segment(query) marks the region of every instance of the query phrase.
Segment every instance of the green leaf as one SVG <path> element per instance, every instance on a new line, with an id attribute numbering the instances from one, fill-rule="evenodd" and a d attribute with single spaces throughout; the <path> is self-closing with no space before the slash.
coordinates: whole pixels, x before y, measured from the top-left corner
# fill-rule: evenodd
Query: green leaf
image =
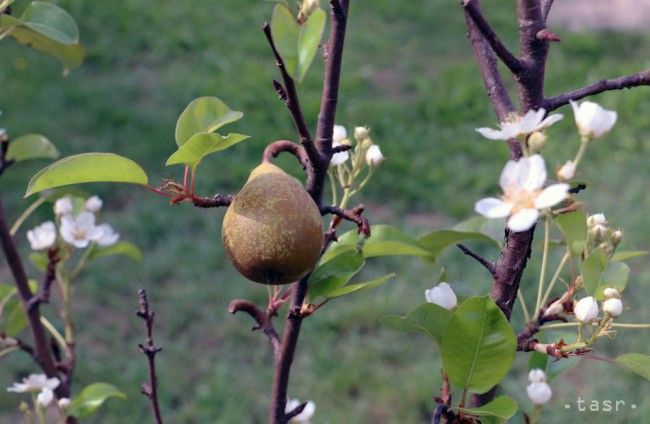
<path id="1" fill-rule="evenodd" d="M 648 255 L 650 252 L 646 251 L 619 251 L 621 252 L 617 252 L 612 256 L 611 260 L 614 261 L 623 261 L 625 260 L 643 256 Z"/>
<path id="2" fill-rule="evenodd" d="M 540 369 L 545 371 L 548 364 L 548 360 L 549 356 L 545 354 L 535 351 L 530 353 L 528 363 L 528 370 L 536 369 Z"/>
<path id="3" fill-rule="evenodd" d="M 465 232 L 450 230 L 441 230 L 422 236 L 418 241 L 422 247 L 429 251 L 431 257 L 435 258 L 444 250 L 451 245 L 467 239 L 474 239 L 487 241 L 499 248 L 497 243 L 491 238 L 482 233 L 476 232 Z"/>
<path id="4" fill-rule="evenodd" d="M 241 134 L 229 134 L 225 137 L 215 133 L 206 133 L 208 132 L 194 135 L 174 153 L 168 159 L 166 163 L 167 166 L 175 164 L 185 164 L 192 168 L 196 168 L 202 159 L 208 155 L 228 148 L 236 144 L 249 138 L 249 136 Z"/>
<path id="5" fill-rule="evenodd" d="M 27 318 L 21 302 L 16 299 L 12 299 L 4 306 L 7 310 L 7 318 L 3 329 L 8 337 L 16 337 L 27 325 Z"/>
<path id="6" fill-rule="evenodd" d="M 517 404 L 515 400 L 505 395 L 501 395 L 481 407 L 471 408 L 457 408 L 458 410 L 471 415 L 481 417 L 493 417 L 505 419 L 511 418 L 517 410 Z"/>
<path id="7" fill-rule="evenodd" d="M 271 22 L 271 31 L 275 45 L 283 60 L 287 71 L 289 75 L 295 78 L 298 68 L 298 40 L 300 36 L 300 26 L 294 17 L 290 9 L 281 4 L 277 4 L 273 10 Z"/>
<path id="8" fill-rule="evenodd" d="M 630 353 L 621 355 L 615 358 L 615 362 L 619 365 L 629 369 L 648 380 L 650 380 L 650 356 L 644 354 L 638 353 Z"/>
<path id="9" fill-rule="evenodd" d="M 177 121 L 175 132 L 176 144 L 180 147 L 190 140 L 194 135 L 202 133 L 211 133 L 225 125 L 236 121 L 242 118 L 243 114 L 242 112 L 231 110 L 223 101 L 216 97 L 200 97 L 190 102 L 180 115 Z"/>
<path id="10" fill-rule="evenodd" d="M 306 75 L 309 68 L 315 56 L 323 34 L 326 22 L 326 14 L 321 8 L 317 8 L 311 14 L 306 22 L 301 26 L 298 38 L 298 66 L 296 74 L 296 78 L 298 82 L 302 81 Z"/>
<path id="11" fill-rule="evenodd" d="M 0 317 L 2 316 L 5 306 L 8 302 L 16 293 L 16 289 L 13 285 L 5 284 L 0 284 Z"/>
<path id="12" fill-rule="evenodd" d="M 46 270 L 49 260 L 46 254 L 37 252 L 31 252 L 28 257 L 30 261 L 39 271 L 44 272 Z"/>
<path id="13" fill-rule="evenodd" d="M 379 286 L 383 284 L 388 281 L 396 275 L 392 273 L 377 278 L 375 279 L 364 282 L 346 285 L 335 290 L 330 292 L 326 297 L 329 298 L 334 298 L 346 295 L 364 289 L 371 289 Z"/>
<path id="14" fill-rule="evenodd" d="M 285 68 L 291 77 L 300 82 L 304 79 L 320 44 L 326 23 L 326 14 L 320 7 L 313 11 L 305 23 L 300 25 L 289 8 L 281 4 L 277 4 L 274 8 L 271 23 L 271 30 L 276 47 L 285 64 Z"/>
<path id="15" fill-rule="evenodd" d="M 488 219 L 482 216 L 475 216 L 459 223 L 452 228 L 452 230 L 462 232 L 478 232 L 485 235 L 491 239 L 501 248 L 503 247 L 503 242 L 505 235 L 505 231 L 506 219 Z"/>
<path id="16" fill-rule="evenodd" d="M 547 376 L 548 382 L 551 382 L 565 373 L 577 366 L 580 361 L 581 357 L 570 357 L 557 361 L 552 361 L 549 365 L 547 371 Z"/>
<path id="17" fill-rule="evenodd" d="M 587 239 L 587 233 L 588 233 L 585 214 L 581 209 L 573 212 L 558 215 L 554 220 L 564 237 L 571 256 L 580 256 L 584 250 Z"/>
<path id="18" fill-rule="evenodd" d="M 381 321 L 394 329 L 401 331 L 422 331 L 429 335 L 437 343 L 441 344 L 442 338 L 449 323 L 453 317 L 453 312 L 433 303 L 426 303 L 419 306 L 415 309 L 404 316 L 396 315 L 390 315 L 382 318 Z"/>
<path id="19" fill-rule="evenodd" d="M 79 42 L 79 33 L 77 25 L 74 19 L 63 9 L 53 4 L 40 1 L 33 1 L 27 8 L 20 18 L 22 24 L 50 39 L 65 45 L 71 45 Z"/>
<path id="20" fill-rule="evenodd" d="M 600 284 L 601 275 L 607 266 L 607 256 L 602 248 L 596 248 L 591 253 L 580 265 L 581 273 L 583 280 L 583 285 L 586 291 L 589 295 L 593 295 Z"/>
<path id="21" fill-rule="evenodd" d="M 59 157 L 59 153 L 53 143 L 44 136 L 37 134 L 28 134 L 19 137 L 11 141 L 7 153 L 7 158 L 17 161 L 45 158 L 50 159 L 56 159 Z"/>
<path id="22" fill-rule="evenodd" d="M 72 70 L 79 67 L 83 61 L 85 53 L 83 46 L 79 43 L 69 44 L 63 43 L 54 38 L 43 34 L 44 28 L 37 30 L 29 23 L 8 15 L 2 14 L 0 17 L 0 28 L 9 29 L 8 35 L 15 39 L 18 43 L 23 44 L 42 52 L 52 55 L 61 61 L 64 67 L 64 75 L 66 75 Z M 65 33 L 61 31 L 59 39 L 65 38 Z"/>
<path id="23" fill-rule="evenodd" d="M 328 297 L 334 292 L 349 282 L 351 278 L 359 272 L 363 266 L 365 261 L 362 253 L 354 251 L 345 252 L 320 265 L 318 265 L 312 274 L 309 279 L 309 287 L 308 296 L 311 301 L 321 296 Z"/>
<path id="24" fill-rule="evenodd" d="M 603 300 L 604 296 L 603 292 L 605 288 L 611 287 L 621 291 L 625 289 L 629 276 L 630 270 L 628 265 L 622 262 L 614 261 L 607 263 L 607 259 L 603 250 L 599 248 L 594 250 L 590 256 L 581 264 L 581 269 L 584 287 L 587 294 L 593 296 L 598 300 Z"/>
<path id="25" fill-rule="evenodd" d="M 75 397 L 66 411 L 68 415 L 74 416 L 80 419 L 84 419 L 93 413 L 108 399 L 112 397 L 126 399 L 126 395 L 114 386 L 106 383 L 94 383 L 85 387 L 78 396 Z"/>
<path id="26" fill-rule="evenodd" d="M 446 329 L 443 337 L 441 350 L 443 366 L 453 384 L 459 387 L 467 388 L 480 393 L 485 392 L 501 381 L 510 368 L 515 355 L 516 345 L 516 337 L 508 321 L 501 311 L 489 296 L 470 298 L 463 302 L 454 313 L 453 317 Z"/>
<path id="27" fill-rule="evenodd" d="M 371 257 L 408 255 L 422 257 L 428 259 L 432 259 L 429 251 L 423 248 L 417 240 L 405 234 L 395 227 L 387 225 L 372 225 L 372 236 L 365 240 L 363 247 L 363 253 L 366 258 Z M 343 252 L 356 250 L 356 246 L 359 240 L 359 236 L 357 230 L 352 230 L 345 233 L 339 237 L 337 242 L 332 243 L 321 259 L 321 264 L 340 254 Z"/>
<path id="28" fill-rule="evenodd" d="M 85 153 L 64 158 L 54 163 L 40 171 L 30 180 L 25 197 L 44 190 L 67 185 L 92 182 L 117 182 L 147 185 L 148 178 L 143 169 L 130 159 L 111 153 Z"/>
<path id="29" fill-rule="evenodd" d="M 92 251 L 89 256 L 89 259 L 92 260 L 104 257 L 120 255 L 129 257 L 135 261 L 140 261 L 142 258 L 142 253 L 138 247 L 132 243 L 124 241 L 119 241 L 114 244 L 109 246 L 94 246 Z"/>

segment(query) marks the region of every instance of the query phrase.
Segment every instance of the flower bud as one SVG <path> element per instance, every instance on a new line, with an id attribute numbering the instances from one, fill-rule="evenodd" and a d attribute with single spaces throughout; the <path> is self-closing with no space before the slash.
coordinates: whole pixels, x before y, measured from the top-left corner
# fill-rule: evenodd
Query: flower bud
<path id="1" fill-rule="evenodd" d="M 457 303 L 457 298 L 452 288 L 446 282 L 442 282 L 431 289 L 427 289 L 425 292 L 425 297 L 427 302 L 435 304 L 444 308 L 450 310 L 456 307 Z"/>
<path id="2" fill-rule="evenodd" d="M 535 131 L 529 136 L 528 141 L 528 145 L 532 153 L 538 153 L 542 150 L 546 143 L 547 137 L 545 133 L 541 131 Z"/>
<path id="3" fill-rule="evenodd" d="M 596 103 L 588 101 L 585 101 L 578 105 L 578 102 L 570 101 L 571 106 L 573 110 L 576 124 L 579 132 L 582 137 L 588 140 L 600 137 L 611 130 L 617 119 L 617 112 L 606 110 Z"/>
<path id="4" fill-rule="evenodd" d="M 612 317 L 617 317 L 621 315 L 623 307 L 621 300 L 617 298 L 608 298 L 603 304 L 603 311 L 610 315 Z"/>
<path id="5" fill-rule="evenodd" d="M 574 313 L 577 320 L 584 324 L 592 323 L 598 316 L 598 304 L 592 296 L 590 296 L 582 299 L 575 304 L 574 309 Z"/>
<path id="6" fill-rule="evenodd" d="M 98 196 L 94 195 L 94 196 L 89 197 L 86 201 L 84 206 L 85 210 L 94 213 L 96 213 L 100 211 L 103 204 L 103 202 Z"/>
<path id="7" fill-rule="evenodd" d="M 594 214 L 588 217 L 587 222 L 587 226 L 590 228 L 599 225 L 603 226 L 608 224 L 608 222 L 604 214 L 600 213 L 596 214 Z"/>
<path id="8" fill-rule="evenodd" d="M 619 298 L 619 291 L 615 288 L 605 288 L 603 292 L 605 299 L 615 298 Z"/>
<path id="9" fill-rule="evenodd" d="M 557 172 L 558 179 L 561 181 L 568 181 L 572 179 L 574 177 L 576 168 L 574 162 L 570 161 L 566 161 L 564 165 L 563 164 Z"/>
<path id="10" fill-rule="evenodd" d="M 532 403 L 536 405 L 543 405 L 547 403 L 550 399 L 552 395 L 552 391 L 549 385 L 545 382 L 533 382 L 527 386 L 526 391 L 527 394 Z"/>
<path id="11" fill-rule="evenodd" d="M 607 233 L 607 228 L 604 226 L 599 224 L 591 227 L 590 227 L 589 231 L 589 235 L 590 237 L 596 245 L 600 244 L 604 240 Z"/>
<path id="12" fill-rule="evenodd" d="M 366 139 L 369 138 L 369 132 L 370 132 L 369 128 L 361 126 L 359 126 L 355 128 L 354 133 L 354 137 L 357 141 L 361 141 Z"/>
<path id="13" fill-rule="evenodd" d="M 616 246 L 622 241 L 623 233 L 621 230 L 616 230 L 612 232 L 612 234 L 611 239 L 613 244 Z"/>
<path id="14" fill-rule="evenodd" d="M 54 212 L 57 217 L 71 214 L 73 210 L 72 200 L 68 197 L 63 197 L 58 199 L 55 203 L 54 208 Z"/>
<path id="15" fill-rule="evenodd" d="M 338 125 L 334 125 L 332 138 L 333 144 L 350 144 L 348 140 L 347 139 L 347 132 L 344 126 Z"/>
<path id="16" fill-rule="evenodd" d="M 71 402 L 69 398 L 60 398 L 58 401 L 58 405 L 61 409 L 65 410 L 70 404 Z"/>
<path id="17" fill-rule="evenodd" d="M 528 378 L 531 383 L 535 383 L 544 382 L 546 381 L 546 377 L 545 372 L 541 369 L 537 368 L 529 371 Z"/>
<path id="18" fill-rule="evenodd" d="M 376 167 L 380 165 L 385 159 L 378 145 L 373 145 L 369 147 L 366 153 L 366 161 L 369 167 Z"/>

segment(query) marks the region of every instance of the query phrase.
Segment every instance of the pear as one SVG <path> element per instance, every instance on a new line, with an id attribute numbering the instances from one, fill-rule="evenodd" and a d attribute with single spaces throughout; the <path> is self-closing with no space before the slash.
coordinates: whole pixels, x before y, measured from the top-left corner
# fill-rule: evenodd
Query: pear
<path id="1" fill-rule="evenodd" d="M 300 182 L 272 163 L 263 163 L 252 171 L 246 183 L 231 203 L 224 217 L 222 229 L 222 238 L 227 253 L 237 270 L 248 279 L 260 283 L 277 285 L 290 283 L 299 279 L 312 270 L 319 258 L 323 240 L 323 231 L 320 210 Z"/>

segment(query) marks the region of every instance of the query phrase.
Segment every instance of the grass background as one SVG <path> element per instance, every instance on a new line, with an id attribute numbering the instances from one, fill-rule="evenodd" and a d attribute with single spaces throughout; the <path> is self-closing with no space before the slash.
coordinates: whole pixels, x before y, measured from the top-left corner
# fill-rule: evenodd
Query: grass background
<path id="1" fill-rule="evenodd" d="M 110 151 L 130 157 L 145 167 L 154 184 L 166 177 L 180 178 L 180 168 L 164 168 L 164 161 L 174 150 L 173 132 L 177 116 L 192 98 L 215 94 L 246 116 L 228 130 L 249 133 L 253 139 L 203 162 L 197 188 L 202 194 L 237 191 L 269 141 L 295 137 L 289 116 L 269 83 L 278 74 L 261 30 L 261 23 L 270 17 L 272 4 L 258 0 L 105 2 L 70 0 L 58 2 L 77 19 L 88 54 L 83 67 L 64 79 L 56 62 L 6 40 L 0 43 L 0 123 L 12 136 L 32 131 L 46 134 L 66 155 L 89 151 Z M 159 357 L 161 403 L 168 422 L 264 423 L 270 394 L 271 356 L 265 338 L 251 331 L 248 317 L 227 315 L 226 306 L 231 298 L 244 297 L 264 303 L 266 290 L 239 277 L 225 258 L 219 237 L 223 210 L 198 210 L 186 205 L 170 207 L 163 200 L 135 187 L 100 185 L 83 187 L 105 198 L 105 216 L 126 239 L 139 244 L 146 256 L 138 265 L 118 257 L 92 265 L 75 286 L 75 312 L 79 338 L 75 391 L 94 381 L 111 382 L 129 394 L 129 402 L 111 401 L 88 421 L 98 423 L 149 422 L 149 404 L 138 388 L 146 376 L 146 363 L 136 346 L 143 336 L 142 324 L 135 316 L 138 288 L 146 287 L 157 314 L 155 341 L 166 349 Z M 407 2 L 358 0 L 352 2 L 337 121 L 351 129 L 356 125 L 368 125 L 387 159 L 363 197 L 371 223 L 391 223 L 414 235 L 447 227 L 469 216 L 476 198 L 496 193 L 498 174 L 506 158 L 506 146 L 481 139 L 473 128 L 496 124 L 475 66 L 457 2 L 417 0 Z M 401 259 L 376 260 L 364 271 L 368 276 L 396 270 L 398 279 L 382 288 L 334 301 L 304 324 L 290 387 L 290 396 L 316 400 L 316 423 L 415 423 L 428 421 L 439 386 L 438 349 L 425 336 L 398 333 L 377 322 L 385 314 L 408 311 L 423 302 L 423 291 L 432 285 L 442 264 L 461 296 L 487 294 L 491 280 L 477 264 L 450 249 L 436 265 Z M 598 95 L 595 100 L 619 112 L 619 121 L 613 132 L 590 148 L 581 176 L 591 187 L 583 196 L 591 213 L 604 211 L 612 223 L 625 229 L 624 249 L 648 249 L 650 235 L 647 156 L 650 151 L 650 91 L 643 89 Z M 553 385 L 554 399 L 545 415 L 549 422 L 644 422 L 650 411 L 650 386 L 637 376 L 602 362 L 584 361 Z M 650 35 L 607 32 L 568 33 L 558 29 L 563 41 L 550 50 L 546 93 L 553 94 L 607 77 L 630 73 L 650 67 Z M 648 305 L 650 269 L 646 259 L 635 259 L 626 298 L 625 322 L 650 322 Z M 567 118 L 552 128 L 545 156 L 551 169 L 573 156 L 578 143 L 569 108 L 561 109 Z M 29 177 L 46 163 L 24 163 L 2 177 L 0 190 L 12 218 L 28 203 L 20 198 Z M 486 5 L 488 18 L 514 49 L 517 22 L 511 1 L 495 0 Z M 309 123 L 316 124 L 322 67 L 318 57 L 299 93 Z M 603 355 L 648 351 L 648 333 L 623 331 L 615 340 L 598 344 Z M 575 412 L 577 395 L 585 399 L 622 400 L 639 405 L 616 414 Z M 12 354 L 0 363 L 0 385 L 6 386 L 35 369 L 28 359 Z M 530 411 L 524 395 L 526 355 L 519 356 L 503 390 Z M 534 296 L 539 246 L 521 284 L 530 299 Z M 0 422 L 15 419 L 16 395 L 0 395 Z M 45 207 L 29 221 L 27 228 L 51 216 Z M 300 171 L 290 158 L 281 158 L 280 164 L 298 176 Z M 521 326 L 521 312 L 516 308 L 514 323 Z M 0 268 L 0 279 L 9 281 L 7 270 Z M 23 232 L 18 239 L 27 253 Z M 484 249 L 491 259 L 498 253 Z"/>

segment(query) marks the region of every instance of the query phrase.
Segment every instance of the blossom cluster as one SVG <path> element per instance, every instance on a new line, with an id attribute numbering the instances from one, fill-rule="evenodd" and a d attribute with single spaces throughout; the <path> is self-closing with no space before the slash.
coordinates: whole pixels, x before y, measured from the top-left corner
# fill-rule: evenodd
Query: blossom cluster
<path id="1" fill-rule="evenodd" d="M 72 198 L 67 196 L 58 199 L 54 205 L 54 212 L 58 225 L 58 233 L 65 244 L 81 249 L 88 247 L 92 242 L 100 246 L 109 246 L 117 242 L 119 238 L 119 234 L 115 232 L 112 226 L 108 223 L 96 224 L 96 214 L 100 212 L 103 202 L 98 196 L 92 196 L 85 200 L 82 211 L 76 214 Z M 47 221 L 26 232 L 32 250 L 44 250 L 53 247 L 57 239 L 57 225 L 51 221 Z"/>

